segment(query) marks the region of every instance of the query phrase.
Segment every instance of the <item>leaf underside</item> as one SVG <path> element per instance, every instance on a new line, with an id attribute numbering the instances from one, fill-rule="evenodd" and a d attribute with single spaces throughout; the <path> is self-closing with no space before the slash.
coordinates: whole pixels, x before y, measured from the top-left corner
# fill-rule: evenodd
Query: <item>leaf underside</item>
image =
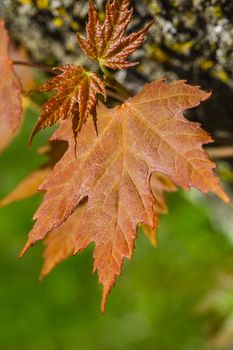
<path id="1" fill-rule="evenodd" d="M 200 128 L 199 124 L 190 122 L 183 117 L 183 111 L 198 105 L 202 101 L 208 98 L 210 94 L 188 85 L 183 80 L 167 84 L 163 80 L 147 84 L 139 94 L 117 107 L 109 109 L 101 105 L 97 108 L 99 134 L 98 138 L 90 120 L 84 125 L 77 140 L 77 159 L 73 156 L 74 142 L 70 120 L 62 122 L 60 127 L 55 133 L 53 139 L 69 141 L 69 148 L 40 187 L 45 193 L 44 199 L 34 217 L 36 221 L 21 255 L 25 253 L 27 249 L 54 229 L 59 230 L 73 212 L 77 217 L 71 241 L 75 245 L 63 252 L 64 257 L 68 252 L 78 253 L 94 241 L 94 270 L 98 272 L 99 280 L 103 285 L 102 312 L 104 310 L 107 297 L 116 280 L 116 276 L 121 274 L 123 258 L 132 258 L 138 225 L 146 225 L 148 229 L 153 230 L 156 224 L 155 215 L 167 209 L 156 204 L 156 193 L 150 183 L 151 175 L 155 173 L 166 175 L 170 181 L 165 187 L 175 190 L 175 185 L 188 190 L 192 185 L 204 193 L 213 192 L 225 201 L 229 201 L 212 170 L 215 166 L 208 158 L 201 145 L 212 142 L 211 137 Z M 47 266 L 43 273 L 51 269 Z"/>
<path id="2" fill-rule="evenodd" d="M 9 145 L 16 133 L 20 125 L 22 117 L 21 92 L 21 84 L 19 80 L 12 67 L 12 62 L 8 54 L 9 37 L 5 28 L 4 21 L 0 19 L 0 78 L 1 76 L 0 85 L 0 153 Z"/>
<path id="3" fill-rule="evenodd" d="M 139 62 L 131 62 L 127 60 L 128 56 L 141 46 L 147 33 L 149 28 L 153 22 L 148 23 L 146 26 L 139 31 L 126 36 L 125 33 L 132 18 L 133 9 L 132 11 L 131 0 L 118 0 L 108 1 L 106 5 L 106 15 L 103 23 L 100 22 L 97 12 L 92 0 L 90 0 L 89 5 L 88 22 L 86 28 L 87 37 L 84 39 L 78 34 L 78 42 L 83 51 L 91 58 L 100 62 L 101 65 L 114 69 L 123 69 L 131 67 Z"/>
<path id="4" fill-rule="evenodd" d="M 165 195 L 165 192 L 175 192 L 177 188 L 176 187 L 169 177 L 161 173 L 156 173 L 154 172 L 151 177 L 150 182 L 152 192 L 155 199 L 155 202 L 153 206 L 154 212 L 154 222 L 153 227 L 152 227 L 146 225 L 142 225 L 143 230 L 144 234 L 148 237 L 154 247 L 157 245 L 157 231 L 159 224 L 159 219 L 161 214 L 166 214 L 168 211 Z"/>

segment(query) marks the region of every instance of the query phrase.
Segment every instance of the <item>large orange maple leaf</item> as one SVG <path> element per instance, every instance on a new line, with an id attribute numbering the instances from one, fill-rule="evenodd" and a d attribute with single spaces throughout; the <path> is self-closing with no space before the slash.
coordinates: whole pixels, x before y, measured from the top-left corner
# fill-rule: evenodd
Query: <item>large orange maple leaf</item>
<path id="1" fill-rule="evenodd" d="M 58 227 L 49 232 L 44 241 L 44 262 L 41 273 L 40 278 L 44 278 L 52 269 L 62 261 L 73 255 L 76 243 L 76 237 L 80 223 L 81 213 L 85 206 L 83 202 L 70 216 L 67 220 Z M 57 162 L 64 150 L 64 145 L 60 142 L 55 142 L 52 144 L 45 148 L 47 154 L 49 154 L 49 161 L 42 168 L 31 173 L 16 186 L 16 188 L 0 201 L 0 208 L 8 205 L 16 201 L 21 201 L 37 194 L 38 194 L 38 188 L 45 179 L 52 171 L 52 166 Z M 159 173 L 153 173 L 151 177 L 151 184 L 152 192 L 156 199 L 154 206 L 155 223 L 153 228 L 143 225 L 143 233 L 150 239 L 151 243 L 155 246 L 160 213 L 161 214 L 165 214 L 168 210 L 165 198 L 165 192 L 173 192 L 176 188 L 167 176 Z M 43 147 L 41 151 L 45 153 Z"/>
<path id="2" fill-rule="evenodd" d="M 12 67 L 12 61 L 8 54 L 9 37 L 5 28 L 4 21 L 0 19 L 0 152 L 10 143 L 19 127 L 22 117 L 21 94 L 21 84 L 19 80 Z"/>
<path id="3" fill-rule="evenodd" d="M 138 223 L 154 228 L 154 212 L 153 208 L 156 201 L 151 191 L 150 180 L 152 172 L 159 172 L 168 176 L 174 184 L 185 189 L 195 187 L 204 193 L 213 192 L 225 201 L 230 201 L 212 170 L 215 166 L 208 158 L 206 152 L 202 150 L 202 145 L 212 142 L 211 137 L 200 128 L 199 124 L 190 122 L 183 117 L 183 112 L 187 109 L 197 106 L 200 102 L 208 98 L 210 94 L 202 91 L 197 87 L 188 86 L 184 81 L 179 81 L 168 84 L 162 80 L 146 85 L 140 93 L 119 106 L 112 109 L 108 109 L 102 105 L 97 109 L 98 119 L 99 137 L 96 136 L 92 123 L 88 121 L 82 130 L 77 141 L 77 160 L 74 156 L 74 141 L 70 123 L 64 122 L 54 135 L 54 139 L 67 140 L 70 144 L 65 154 L 55 166 L 53 171 L 39 188 L 46 192 L 44 200 L 34 217 L 36 221 L 21 255 L 25 253 L 28 248 L 39 240 L 44 238 L 46 234 L 63 223 L 83 200 L 88 200 L 80 216 L 76 232 L 74 253 L 80 252 L 92 242 L 95 242 L 94 255 L 94 270 L 98 271 L 99 279 L 103 286 L 102 311 L 104 310 L 107 297 L 116 280 L 116 276 L 120 274 L 124 257 L 131 258 L 133 253 Z"/>

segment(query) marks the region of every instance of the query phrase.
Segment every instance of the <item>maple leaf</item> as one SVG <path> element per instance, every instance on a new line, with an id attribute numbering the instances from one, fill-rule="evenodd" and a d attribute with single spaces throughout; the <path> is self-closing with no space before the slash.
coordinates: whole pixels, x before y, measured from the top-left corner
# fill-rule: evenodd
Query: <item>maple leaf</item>
<path id="1" fill-rule="evenodd" d="M 76 240 L 79 230 L 80 220 L 82 212 L 85 208 L 86 203 L 82 203 L 70 216 L 69 218 L 58 227 L 49 232 L 44 241 L 45 248 L 44 253 L 44 262 L 41 273 L 40 278 L 44 278 L 52 269 L 62 261 L 72 256 L 74 252 L 76 244 Z M 154 204 L 154 228 L 144 225 L 142 226 L 144 234 L 148 237 L 153 245 L 156 246 L 156 233 L 159 222 L 159 215 L 167 213 L 168 209 L 166 203 L 164 195 L 164 191 L 169 192 L 175 192 L 176 187 L 167 176 L 159 173 L 153 173 L 150 181 L 153 193 L 156 200 Z"/>
<path id="2" fill-rule="evenodd" d="M 104 84 L 100 78 L 95 74 L 87 71 L 83 68 L 76 65 L 69 64 L 60 67 L 56 67 L 55 69 L 63 72 L 56 76 L 39 87 L 38 91 L 45 92 L 56 91 L 56 94 L 49 99 L 42 107 L 44 111 L 38 120 L 32 132 L 29 143 L 31 143 L 34 136 L 40 129 L 45 128 L 65 119 L 72 119 L 72 124 L 73 132 L 76 138 L 78 132 L 80 131 L 88 116 L 88 115 L 92 115 L 95 124 L 96 121 L 95 110 L 97 102 L 97 95 L 102 94 L 106 100 L 107 95 Z"/>
<path id="3" fill-rule="evenodd" d="M 99 280 L 103 285 L 102 312 L 104 310 L 107 297 L 116 280 L 116 276 L 120 275 L 124 257 L 131 258 L 133 253 L 138 223 L 154 228 L 154 204 L 156 200 L 153 195 L 150 184 L 150 177 L 153 172 L 157 172 L 167 175 L 173 183 L 185 189 L 195 187 L 204 193 L 212 192 L 228 203 L 230 198 L 224 192 L 212 170 L 216 165 L 208 159 L 207 153 L 203 151 L 202 145 L 212 142 L 211 137 L 201 129 L 199 124 L 190 122 L 183 117 L 184 111 L 195 106 L 209 97 L 210 93 L 203 92 L 197 87 L 188 86 L 184 81 L 179 81 L 168 84 L 162 80 L 146 85 L 141 92 L 121 105 L 110 110 L 102 105 L 98 108 L 97 112 L 99 123 L 99 137 L 96 136 L 92 123 L 88 120 L 77 140 L 77 159 L 73 155 L 74 142 L 69 122 L 63 122 L 53 138 L 70 142 L 67 151 L 41 186 L 40 189 L 46 192 L 44 199 L 34 217 L 36 221 L 21 255 L 22 256 L 31 245 L 44 238 L 46 234 L 63 223 L 83 200 L 87 198 L 87 202 L 79 220 L 76 237 L 75 253 L 80 252 L 91 243 L 95 242 L 94 255 L 94 270 L 98 270 Z"/>
<path id="4" fill-rule="evenodd" d="M 144 28 L 125 37 L 125 33 L 132 17 L 132 9 L 130 5 L 130 0 L 120 0 L 108 1 L 106 5 L 106 14 L 104 22 L 101 24 L 95 7 L 92 0 L 89 0 L 89 9 L 88 22 L 86 28 L 87 36 L 86 40 L 82 39 L 78 34 L 78 42 L 83 51 L 91 58 L 95 60 L 98 60 L 101 65 L 114 69 L 124 69 L 135 65 L 139 62 L 130 62 L 125 59 L 136 50 L 142 44 L 150 26 L 153 22 L 148 23 Z"/>
<path id="5" fill-rule="evenodd" d="M 33 172 L 30 174 L 16 186 L 16 188 L 0 201 L 0 207 L 3 207 L 13 202 L 18 201 L 25 199 L 26 199 L 37 193 L 38 193 L 37 189 L 44 179 L 48 176 L 51 171 L 51 169 L 47 168 L 43 168 Z"/>
<path id="6" fill-rule="evenodd" d="M 28 198 L 38 193 L 38 187 L 43 181 L 51 172 L 53 167 L 60 159 L 64 154 L 67 148 L 67 142 L 55 141 L 44 146 L 40 147 L 38 150 L 38 154 L 42 154 L 48 156 L 47 162 L 41 166 L 38 170 L 32 172 L 24 179 L 6 196 L 0 201 L 0 207 L 3 207 L 16 201 L 20 201 Z"/>
<path id="7" fill-rule="evenodd" d="M 40 278 L 44 278 L 52 269 L 62 261 L 73 255 L 75 247 L 77 234 L 80 220 L 81 212 L 86 204 L 81 204 L 70 216 L 68 219 L 57 228 L 48 233 L 47 237 L 45 239 L 44 262 L 41 273 Z M 46 152 L 44 152 L 44 146 L 40 151 L 40 153 L 46 153 L 53 156 L 49 161 L 47 166 L 35 171 L 30 174 L 17 185 L 13 191 L 0 201 L 0 207 L 6 206 L 16 201 L 21 201 L 37 194 L 38 194 L 38 187 L 52 171 L 51 163 L 57 163 L 53 161 L 57 158 L 57 149 L 59 146 L 63 152 L 64 146 L 60 143 L 56 143 L 56 147 L 45 147 Z M 175 191 L 176 187 L 169 179 L 167 176 L 157 173 L 153 173 L 151 179 L 152 191 L 156 199 L 154 206 L 154 211 L 155 215 L 154 220 L 154 227 L 152 228 L 145 225 L 142 226 L 144 234 L 148 237 L 153 245 L 156 246 L 156 235 L 159 222 L 159 215 L 163 213 L 167 213 L 167 207 L 164 195 L 164 191 L 171 192 Z"/>
<path id="8" fill-rule="evenodd" d="M 85 202 L 79 205 L 68 219 L 64 222 L 58 227 L 49 232 L 44 242 L 45 248 L 43 256 L 44 256 L 44 263 L 41 271 L 40 278 L 44 278 L 52 269 L 62 261 L 73 255 L 75 249 L 76 243 L 76 238 L 79 231 L 80 221 L 82 216 L 82 212 L 85 208 Z"/>
<path id="9" fill-rule="evenodd" d="M 157 231 L 159 224 L 159 218 L 161 214 L 165 214 L 169 211 L 168 210 L 165 197 L 165 192 L 175 192 L 177 188 L 176 187 L 169 177 L 163 174 L 154 172 L 152 175 L 150 181 L 151 188 L 155 199 L 155 202 L 153 206 L 154 212 L 154 223 L 153 227 L 148 226 L 146 225 L 142 225 L 143 230 L 144 234 L 148 237 L 154 247 L 155 246 L 157 245 Z"/>
<path id="10" fill-rule="evenodd" d="M 11 59 L 8 54 L 9 37 L 5 28 L 4 21 L 0 19 L 0 75 L 1 79 L 0 84 L 0 152 L 10 143 L 19 127 L 22 117 L 21 94 L 21 84 L 19 80 L 12 67 L 12 63 Z"/>

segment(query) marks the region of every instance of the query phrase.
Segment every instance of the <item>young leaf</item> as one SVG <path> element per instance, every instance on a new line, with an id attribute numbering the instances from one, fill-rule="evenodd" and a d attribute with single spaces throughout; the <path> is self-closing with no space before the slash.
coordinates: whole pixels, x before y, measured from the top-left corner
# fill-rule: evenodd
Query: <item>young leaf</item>
<path id="1" fill-rule="evenodd" d="M 144 234 L 148 237 L 152 244 L 152 245 L 156 246 L 157 244 L 157 231 L 159 224 L 159 218 L 161 214 L 166 214 L 168 211 L 167 205 L 164 192 L 174 192 L 176 191 L 176 187 L 169 177 L 163 174 L 159 173 L 153 173 L 150 180 L 151 189 L 155 199 L 155 202 L 153 206 L 154 212 L 154 224 L 152 228 L 148 226 L 144 225 L 142 226 Z"/>
<path id="2" fill-rule="evenodd" d="M 40 278 L 44 278 L 52 269 L 62 261 L 73 255 L 75 249 L 76 243 L 76 238 L 79 231 L 80 222 L 81 216 L 86 204 L 84 203 L 79 205 L 68 219 L 58 227 L 49 232 L 44 242 L 45 247 L 44 254 L 44 263 L 41 271 Z"/>
<path id="3" fill-rule="evenodd" d="M 76 138 L 77 133 L 80 131 L 88 116 L 88 115 L 92 115 L 95 124 L 96 118 L 95 110 L 97 102 L 97 95 L 102 94 L 106 100 L 107 95 L 104 84 L 100 78 L 95 74 L 87 71 L 83 68 L 76 65 L 65 65 L 54 69 L 62 71 L 62 73 L 56 76 L 39 87 L 37 91 L 46 91 L 44 92 L 56 91 L 56 94 L 47 101 L 43 106 L 43 111 L 34 128 L 30 140 L 30 144 L 35 134 L 41 129 L 45 128 L 65 119 L 72 119 L 72 124 L 73 132 Z"/>
<path id="4" fill-rule="evenodd" d="M 130 62 L 126 60 L 128 56 L 134 52 L 142 44 L 150 26 L 152 25 L 152 21 L 139 31 L 126 36 L 124 36 L 132 17 L 132 9 L 130 5 L 130 0 L 118 0 L 108 1 L 106 5 L 106 14 L 104 22 L 101 24 L 95 7 L 92 0 L 89 0 L 89 11 L 88 22 L 86 28 L 87 36 L 86 40 L 82 39 L 78 34 L 78 42 L 83 51 L 91 58 L 99 61 L 101 65 L 114 69 L 124 69 L 135 65 L 139 62 Z"/>
<path id="5" fill-rule="evenodd" d="M 0 19 L 0 152 L 10 143 L 19 127 L 22 117 L 21 94 L 21 84 L 12 67 L 12 62 L 8 54 L 9 37 L 6 30 L 4 25 L 4 21 Z"/>
<path id="6" fill-rule="evenodd" d="M 159 215 L 162 214 L 166 214 L 168 211 L 168 209 L 165 197 L 165 192 L 174 192 L 178 189 L 177 188 L 167 175 L 166 177 L 166 175 L 159 173 L 153 173 L 151 177 L 150 183 L 152 191 L 153 194 L 156 199 L 154 206 L 154 212 Z"/>
<path id="7" fill-rule="evenodd" d="M 188 86 L 183 80 L 167 84 L 163 80 L 147 84 L 141 92 L 121 105 L 112 109 L 108 109 L 102 105 L 98 108 L 97 113 L 99 121 L 99 136 L 96 135 L 92 124 L 89 120 L 83 128 L 77 141 L 77 160 L 73 153 L 74 144 L 70 124 L 66 122 L 62 124 L 55 134 L 54 139 L 68 140 L 69 146 L 67 152 L 55 166 L 53 171 L 39 189 L 46 191 L 44 200 L 34 217 L 36 221 L 21 255 L 25 253 L 28 248 L 39 240 L 44 238 L 46 234 L 63 223 L 83 200 L 87 198 L 87 204 L 82 212 L 76 238 L 75 253 L 79 252 L 95 241 L 94 256 L 94 270 L 98 271 L 100 281 L 103 285 L 102 311 L 104 310 L 107 297 L 116 280 L 116 276 L 120 274 L 124 257 L 131 258 L 133 253 L 138 224 L 143 224 L 153 228 L 154 222 L 154 214 L 153 205 L 156 200 L 151 192 L 150 179 L 152 172 L 159 172 L 168 176 L 172 182 L 185 189 L 189 189 L 192 185 L 204 193 L 211 191 L 228 203 L 229 199 L 219 184 L 219 180 L 211 170 L 216 166 L 208 158 L 206 153 L 202 150 L 202 145 L 213 141 L 209 135 L 200 128 L 199 124 L 187 121 L 183 116 L 183 112 L 187 109 L 196 106 L 202 101 L 208 98 L 210 94 L 202 91 L 197 87 Z"/>

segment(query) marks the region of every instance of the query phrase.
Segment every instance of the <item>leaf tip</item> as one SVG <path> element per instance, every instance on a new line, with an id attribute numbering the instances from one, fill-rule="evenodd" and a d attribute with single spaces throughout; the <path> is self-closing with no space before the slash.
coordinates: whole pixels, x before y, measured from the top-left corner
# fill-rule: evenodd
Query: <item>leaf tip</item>
<path id="1" fill-rule="evenodd" d="M 6 201 L 6 197 L 1 200 L 0 201 L 0 208 L 1 208 L 5 207 L 8 203 L 8 201 Z"/>
<path id="2" fill-rule="evenodd" d="M 1 200 L 0 201 L 0 208 L 2 208 L 10 204 L 15 200 L 9 195 L 8 195 Z"/>
<path id="3" fill-rule="evenodd" d="M 102 297 L 101 304 L 101 314 L 103 315 L 105 314 L 106 304 L 110 291 L 110 289 L 111 288 L 107 287 L 104 286 Z"/>
<path id="4" fill-rule="evenodd" d="M 33 244 L 31 240 L 29 239 L 23 248 L 21 252 L 18 257 L 18 259 L 22 258 L 26 253 L 28 250 Z"/>
<path id="5" fill-rule="evenodd" d="M 217 191 L 217 194 L 219 198 L 223 200 L 226 204 L 230 204 L 231 203 L 231 199 L 230 198 L 222 188 L 219 188 L 221 189 Z"/>
<path id="6" fill-rule="evenodd" d="M 212 90 L 208 91 L 202 91 L 203 93 L 203 99 L 202 97 L 201 101 L 204 101 L 208 99 L 212 96 Z"/>
<path id="7" fill-rule="evenodd" d="M 45 265 L 42 267 L 42 269 L 39 276 L 39 280 L 40 282 L 44 280 L 44 278 L 48 275 L 49 271 L 46 270 Z"/>
<path id="8" fill-rule="evenodd" d="M 30 148 L 32 144 L 33 140 L 35 136 L 39 131 L 41 128 L 40 129 L 40 124 L 37 122 L 34 127 L 31 133 L 28 143 L 28 147 Z"/>
<path id="9" fill-rule="evenodd" d="M 155 23 L 155 19 L 154 19 L 150 21 L 145 25 L 144 29 L 147 31 L 148 31 L 151 26 Z"/>
<path id="10" fill-rule="evenodd" d="M 142 228 L 144 233 L 148 238 L 151 244 L 154 248 L 157 248 L 158 243 L 157 238 L 157 232 L 159 224 L 159 218 L 156 214 L 156 216 L 154 220 L 154 225 L 155 226 L 151 227 L 147 225 L 142 225 Z"/>
<path id="11" fill-rule="evenodd" d="M 157 248 L 157 244 L 158 245 L 156 232 L 154 231 L 149 238 L 150 242 L 153 247 L 153 248 Z"/>

